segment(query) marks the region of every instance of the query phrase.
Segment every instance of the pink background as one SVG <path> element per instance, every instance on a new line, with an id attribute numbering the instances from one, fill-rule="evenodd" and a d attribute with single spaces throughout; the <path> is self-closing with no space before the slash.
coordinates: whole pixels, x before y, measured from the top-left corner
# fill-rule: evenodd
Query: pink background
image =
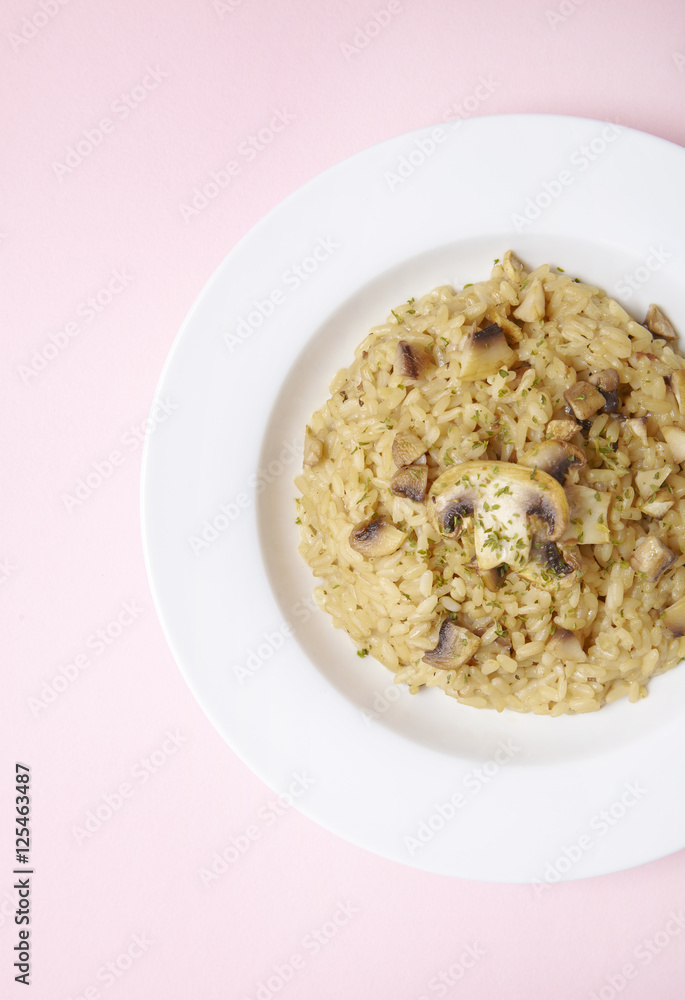
<path id="1" fill-rule="evenodd" d="M 365 0 L 136 0 L 9 0 L 0 9 L 3 199 L 0 209 L 3 510 L 0 531 L 0 588 L 4 665 L 2 786 L 6 800 L 0 837 L 0 996 L 26 996 L 13 980 L 13 761 L 29 762 L 33 775 L 33 987 L 34 1000 L 89 998 L 348 998 L 461 996 L 471 998 L 682 998 L 685 974 L 682 940 L 665 932 L 670 912 L 685 907 L 685 852 L 622 874 L 559 885 L 537 895 L 532 887 L 475 883 L 432 876 L 380 859 L 331 835 L 290 808 L 268 826 L 259 808 L 275 797 L 222 742 L 192 698 L 168 649 L 153 608 L 141 550 L 139 515 L 140 440 L 129 431 L 144 422 L 161 369 L 180 324 L 206 280 L 234 244 L 279 200 L 332 164 L 387 137 L 446 119 L 487 79 L 487 97 L 465 104 L 470 113 L 551 112 L 614 120 L 684 144 L 685 10 L 677 0 L 544 0 L 463 2 L 393 0 L 375 37 L 354 52 L 355 36 L 388 2 Z M 280 109 L 293 119 L 202 212 L 185 222 L 179 206 Z M 243 855 L 207 886 L 198 873 L 234 839 L 255 825 L 260 835 Z M 459 980 L 441 987 L 435 978 L 459 961 L 469 944 L 480 956 Z M 78 482 L 109 461 L 112 473 L 72 505 Z M 650 962 L 635 960 L 636 948 L 661 931 L 669 942 Z M 47 705 L 35 706 L 61 666 L 72 679 Z M 94 633 L 116 620 L 126 602 L 134 609 L 102 647 Z M 66 153 L 88 133 L 97 144 L 66 170 Z M 312 934 L 337 915 L 341 924 L 329 938 L 315 950 Z M 88 816 L 109 799 L 111 816 L 85 830 Z M 628 982 L 622 976 L 626 962 L 638 971 Z M 270 979 L 278 965 L 289 980 Z M 86 303 L 100 292 L 97 312 Z"/>

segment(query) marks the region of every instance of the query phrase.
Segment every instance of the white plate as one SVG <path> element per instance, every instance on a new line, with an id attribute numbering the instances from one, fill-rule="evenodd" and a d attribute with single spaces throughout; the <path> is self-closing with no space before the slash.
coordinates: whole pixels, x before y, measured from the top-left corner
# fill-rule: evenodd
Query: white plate
<path id="1" fill-rule="evenodd" d="M 160 381 L 157 399 L 177 408 L 148 439 L 144 458 L 143 529 L 149 575 L 160 618 L 176 659 L 201 706 L 232 748 L 273 789 L 293 792 L 298 809 L 340 835 L 384 856 L 434 872 L 489 881 L 552 881 L 612 872 L 669 854 L 685 845 L 685 805 L 681 791 L 685 759 L 685 666 L 651 682 L 649 698 L 634 706 L 622 701 L 589 716 L 557 719 L 470 709 L 432 689 L 412 698 L 376 660 L 358 658 L 351 642 L 318 610 L 309 610 L 314 580 L 298 555 L 294 484 L 304 423 L 325 398 L 332 373 L 351 361 L 355 344 L 399 302 L 445 282 L 457 285 L 488 278 L 493 259 L 510 247 L 531 264 L 551 262 L 614 293 L 639 320 L 654 300 L 685 330 L 683 149 L 643 133 L 586 119 L 518 115 L 476 119 L 408 134 L 360 153 L 307 184 L 274 210 L 229 254 L 200 295 L 176 340 Z"/>

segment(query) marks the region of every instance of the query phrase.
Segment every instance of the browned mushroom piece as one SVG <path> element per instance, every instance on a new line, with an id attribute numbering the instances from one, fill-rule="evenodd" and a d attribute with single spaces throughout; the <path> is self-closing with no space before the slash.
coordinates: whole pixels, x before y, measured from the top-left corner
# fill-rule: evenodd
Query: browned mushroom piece
<path id="1" fill-rule="evenodd" d="M 391 492 L 395 495 L 411 500 L 417 503 L 424 503 L 427 490 L 428 478 L 428 470 L 426 465 L 404 466 L 393 475 L 390 486 Z"/>
<path id="2" fill-rule="evenodd" d="M 461 378 L 471 381 L 478 379 L 482 379 L 494 374 L 502 368 L 507 366 L 514 359 L 515 354 L 507 343 L 504 332 L 500 326 L 493 323 L 482 330 L 478 330 L 468 335 L 462 348 L 461 361 Z"/>
<path id="3" fill-rule="evenodd" d="M 564 442 L 568 441 L 581 429 L 579 424 L 574 420 L 569 418 L 567 419 L 556 419 L 550 420 L 546 426 L 546 438 Z"/>
<path id="4" fill-rule="evenodd" d="M 441 625 L 437 644 L 434 649 L 425 653 L 424 659 L 430 666 L 445 670 L 458 667 L 468 661 L 480 646 L 481 642 L 480 638 L 465 628 L 458 625 L 450 618 L 446 618 Z"/>
<path id="5" fill-rule="evenodd" d="M 598 387 L 603 391 L 611 391 L 619 388 L 620 381 L 618 372 L 613 368 L 605 369 L 593 374 L 589 378 L 590 383 Z"/>
<path id="6" fill-rule="evenodd" d="M 382 517 L 378 517 L 360 525 L 351 532 L 349 539 L 350 546 L 356 551 L 367 558 L 371 558 L 389 555 L 397 550 L 406 537 L 406 533 L 401 531 L 390 524 Z"/>
<path id="7" fill-rule="evenodd" d="M 668 608 L 662 614 L 661 621 L 664 627 L 671 633 L 674 638 L 679 638 L 685 635 L 685 597 L 683 597 Z"/>
<path id="8" fill-rule="evenodd" d="M 425 347 L 416 344 L 412 344 L 404 340 L 400 340 L 397 346 L 393 369 L 394 373 L 406 378 L 417 379 L 422 378 L 429 367 L 434 364 L 433 358 Z"/>
<path id="9" fill-rule="evenodd" d="M 494 592 L 498 590 L 505 577 L 506 567 L 501 566 L 497 566 L 486 569 L 478 569 L 478 573 L 486 589 Z"/>
<path id="10" fill-rule="evenodd" d="M 604 412 L 611 413 L 615 413 L 618 411 L 619 403 L 618 391 L 620 383 L 618 372 L 614 368 L 609 368 L 598 372 L 590 376 L 589 380 L 591 384 L 597 386 L 605 397 L 605 403 L 603 407 Z"/>
<path id="11" fill-rule="evenodd" d="M 396 466 L 401 467 L 410 465 L 418 460 L 427 450 L 427 445 L 413 432 L 408 431 L 406 432 L 400 432 L 395 435 L 392 446 L 392 454 L 393 460 Z"/>
<path id="12" fill-rule="evenodd" d="M 548 641 L 547 645 L 547 649 L 555 654 L 563 661 L 574 662 L 578 662 L 586 660 L 587 656 L 580 641 L 573 631 L 565 628 L 557 627 L 555 632 Z"/>
<path id="13" fill-rule="evenodd" d="M 636 548 L 629 561 L 631 566 L 636 572 L 641 573 L 650 581 L 655 581 L 675 562 L 677 555 L 658 538 L 650 536 L 643 539 Z"/>
<path id="14" fill-rule="evenodd" d="M 664 313 L 657 305 L 651 304 L 647 312 L 644 325 L 648 328 L 653 335 L 668 339 L 677 339 L 677 334 L 673 326 Z"/>
<path id="15" fill-rule="evenodd" d="M 578 420 L 585 420 L 604 407 L 606 401 L 604 396 L 591 382 L 579 381 L 563 393 L 564 398 L 572 409 L 575 416 Z"/>
<path id="16" fill-rule="evenodd" d="M 539 443 L 529 447 L 519 459 L 518 464 L 531 468 L 537 468 L 547 473 L 563 485 L 569 469 L 579 469 L 586 465 L 585 453 L 579 448 L 566 442 L 551 439 L 547 439 Z"/>

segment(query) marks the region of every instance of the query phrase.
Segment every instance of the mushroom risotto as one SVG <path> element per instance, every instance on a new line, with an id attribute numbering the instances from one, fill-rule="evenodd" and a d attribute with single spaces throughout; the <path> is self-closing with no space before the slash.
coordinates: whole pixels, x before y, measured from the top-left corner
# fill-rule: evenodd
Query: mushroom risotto
<path id="1" fill-rule="evenodd" d="M 675 330 L 660 308 L 652 304 L 642 325 L 599 289 L 545 264 L 530 272 L 511 251 L 494 263 L 491 279 L 456 290 L 446 285 L 401 305 L 357 347 L 354 362 L 332 379 L 330 398 L 312 417 L 306 430 L 303 473 L 297 478 L 301 552 L 320 583 L 315 592 L 318 602 L 353 639 L 361 656 L 372 654 L 415 694 L 423 685 L 439 687 L 465 705 L 556 715 L 589 712 L 626 695 L 633 702 L 646 695 L 647 678 L 673 667 L 685 654 L 685 358 L 679 353 Z"/>

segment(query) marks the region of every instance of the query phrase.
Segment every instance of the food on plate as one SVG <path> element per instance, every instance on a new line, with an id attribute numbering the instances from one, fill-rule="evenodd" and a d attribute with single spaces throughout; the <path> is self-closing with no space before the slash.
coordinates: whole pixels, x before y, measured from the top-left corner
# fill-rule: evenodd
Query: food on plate
<path id="1" fill-rule="evenodd" d="M 455 290 L 445 285 L 393 309 L 387 322 L 373 329 L 356 349 L 353 363 L 334 377 L 327 402 L 312 416 L 306 429 L 303 472 L 297 477 L 301 552 L 320 583 L 314 592 L 321 607 L 352 637 L 360 655 L 372 654 L 415 694 L 422 687 L 439 687 L 465 705 L 554 715 L 590 712 L 625 696 L 633 703 L 646 695 L 648 679 L 676 665 L 685 655 L 685 366 L 672 322 L 658 305 L 651 305 L 642 324 L 598 288 L 545 263 L 531 271 L 510 250 L 493 267 L 490 279 Z"/>

